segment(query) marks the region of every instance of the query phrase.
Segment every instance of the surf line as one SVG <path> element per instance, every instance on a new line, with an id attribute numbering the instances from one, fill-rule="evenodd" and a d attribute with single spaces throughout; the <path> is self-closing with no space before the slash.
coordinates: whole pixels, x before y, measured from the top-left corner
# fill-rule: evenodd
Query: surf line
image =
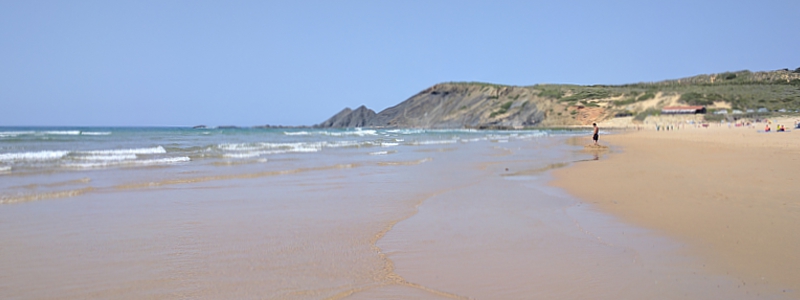
<path id="1" fill-rule="evenodd" d="M 216 181 L 239 179 L 248 179 L 302 173 L 306 172 L 339 169 L 348 169 L 362 166 L 356 163 L 345 163 L 326 166 L 264 172 L 210 176 L 187 178 L 170 179 L 153 182 L 126 183 L 113 186 L 111 189 L 118 190 L 138 189 L 155 188 L 172 185 L 177 185 Z M 103 192 L 109 189 L 105 188 L 86 187 L 81 189 L 19 195 L 0 195 L 0 205 L 7 204 L 11 204 L 57 198 L 69 198 L 87 194 L 91 192 Z M 392 162 L 378 165 L 384 166 L 407 165 L 414 165 L 426 162 L 432 160 L 431 158 L 426 158 L 420 160 L 408 162 Z M 66 184 L 79 183 L 88 183 L 90 179 L 85 178 L 66 182 Z M 44 186 L 59 186 L 65 184 L 59 183 Z"/>
<path id="2" fill-rule="evenodd" d="M 347 169 L 361 166 L 357 164 L 337 164 L 335 165 L 287 170 L 240 174 L 211 176 L 188 178 L 172 179 L 154 182 L 127 183 L 105 188 L 87 187 L 79 189 L 50 192 L 19 195 L 0 195 L 0 205 L 14 204 L 48 199 L 63 198 L 69 198 L 96 192 L 106 192 L 118 190 L 157 188 L 172 185 L 176 185 L 198 183 L 212 181 L 239 179 L 248 179 L 273 176 L 294 174 L 306 172 L 339 169 Z M 88 183 L 90 180 L 80 179 L 68 183 Z"/>
<path id="3" fill-rule="evenodd" d="M 208 176 L 200 177 L 187 178 L 171 179 L 154 182 L 150 182 L 125 184 L 115 186 L 116 189 L 139 189 L 164 186 L 197 183 L 213 181 L 217 181 L 237 179 L 248 179 L 275 176 L 282 175 L 295 174 L 313 171 L 318 171 L 338 169 L 346 169 L 358 167 L 358 164 L 337 164 L 328 166 L 305 168 L 301 168 L 289 170 L 273 171 L 227 175 Z"/>
<path id="4" fill-rule="evenodd" d="M 376 243 L 381 239 L 399 223 L 409 219 L 414 216 L 419 212 L 419 207 L 429 199 L 461 188 L 471 186 L 477 182 L 471 182 L 469 183 L 431 193 L 426 196 L 420 197 L 419 201 L 415 203 L 413 211 L 406 216 L 390 222 L 380 231 L 374 235 L 370 242 L 370 248 L 377 253 L 380 259 L 384 262 L 384 266 L 379 275 L 373 279 L 378 282 L 375 286 L 362 287 L 343 291 L 325 300 L 339 300 L 370 289 L 393 285 L 399 285 L 417 289 L 439 296 L 452 299 L 472 299 L 464 296 L 439 290 L 419 284 L 408 281 L 395 272 L 395 267 L 393 262 L 382 250 Z"/>
<path id="5" fill-rule="evenodd" d="M 84 188 L 71 190 L 31 194 L 15 196 L 4 196 L 0 195 L 0 204 L 11 204 L 35 201 L 39 200 L 55 198 L 68 198 L 77 196 L 85 194 L 97 190 L 92 187 L 86 187 Z"/>

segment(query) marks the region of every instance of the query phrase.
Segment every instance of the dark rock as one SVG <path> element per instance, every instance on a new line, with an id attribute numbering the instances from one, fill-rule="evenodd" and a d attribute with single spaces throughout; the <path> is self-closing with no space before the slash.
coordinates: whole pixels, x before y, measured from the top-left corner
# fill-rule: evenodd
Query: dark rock
<path id="1" fill-rule="evenodd" d="M 373 110 L 369 109 L 362 105 L 355 110 L 351 110 L 350 108 L 346 108 L 327 120 L 315 126 L 321 128 L 346 128 L 363 127 L 367 126 L 368 121 L 375 117 L 377 115 Z"/>
<path id="2" fill-rule="evenodd" d="M 293 129 L 310 128 L 310 126 L 303 125 L 299 126 L 279 125 L 274 125 L 264 124 L 266 125 L 261 125 L 253 126 L 250 128 L 259 129 Z"/>

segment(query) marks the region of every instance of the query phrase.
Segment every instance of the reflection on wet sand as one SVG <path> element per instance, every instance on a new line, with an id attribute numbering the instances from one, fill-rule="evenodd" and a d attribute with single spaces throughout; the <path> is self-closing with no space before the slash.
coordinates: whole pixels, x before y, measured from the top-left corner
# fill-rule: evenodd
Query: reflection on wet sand
<path id="1" fill-rule="evenodd" d="M 29 194 L 24 194 L 16 196 L 6 196 L 0 197 L 0 204 L 10 204 L 27 202 L 40 200 L 47 199 L 60 198 L 64 198 L 73 197 L 85 194 L 94 190 L 94 188 L 90 187 L 85 188 L 59 191 Z"/>
<path id="2" fill-rule="evenodd" d="M 565 167 L 570 163 L 562 162 L 560 163 L 555 163 L 549 164 L 543 167 L 537 168 L 518 171 L 509 171 L 509 173 L 504 173 L 500 175 L 506 177 L 515 176 L 523 176 L 536 175 L 554 169 Z"/>

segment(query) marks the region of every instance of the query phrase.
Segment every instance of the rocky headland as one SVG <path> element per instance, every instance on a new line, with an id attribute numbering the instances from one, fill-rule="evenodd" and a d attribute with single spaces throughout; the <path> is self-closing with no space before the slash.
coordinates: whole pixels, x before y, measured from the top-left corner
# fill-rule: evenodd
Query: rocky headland
<path id="1" fill-rule="evenodd" d="M 681 79 L 621 85 L 594 85 L 588 86 L 553 84 L 539 84 L 531 86 L 513 86 L 472 82 L 454 82 L 437 84 L 422 91 L 400 103 L 376 113 L 364 106 L 354 109 L 346 108 L 327 120 L 314 126 L 318 128 L 343 128 L 364 127 L 387 128 L 458 128 L 503 129 L 538 127 L 580 126 L 627 116 L 626 122 L 635 123 L 659 114 L 662 107 L 676 105 L 703 105 L 709 109 L 709 119 L 762 109 L 771 112 L 794 112 L 800 109 L 800 68 L 794 70 L 784 69 L 775 71 L 757 72 L 743 71 L 695 76 Z M 732 114 L 724 116 L 711 113 L 722 110 Z"/>

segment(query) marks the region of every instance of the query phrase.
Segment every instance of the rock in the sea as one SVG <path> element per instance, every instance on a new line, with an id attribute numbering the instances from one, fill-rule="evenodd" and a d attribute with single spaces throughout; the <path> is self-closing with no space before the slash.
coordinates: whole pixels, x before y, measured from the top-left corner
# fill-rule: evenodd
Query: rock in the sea
<path id="1" fill-rule="evenodd" d="M 369 109 L 362 105 L 355 110 L 351 110 L 350 108 L 346 108 L 327 120 L 315 126 L 315 127 L 328 128 L 348 128 L 363 127 L 367 126 L 367 122 L 376 116 L 376 114 L 373 110 Z"/>

